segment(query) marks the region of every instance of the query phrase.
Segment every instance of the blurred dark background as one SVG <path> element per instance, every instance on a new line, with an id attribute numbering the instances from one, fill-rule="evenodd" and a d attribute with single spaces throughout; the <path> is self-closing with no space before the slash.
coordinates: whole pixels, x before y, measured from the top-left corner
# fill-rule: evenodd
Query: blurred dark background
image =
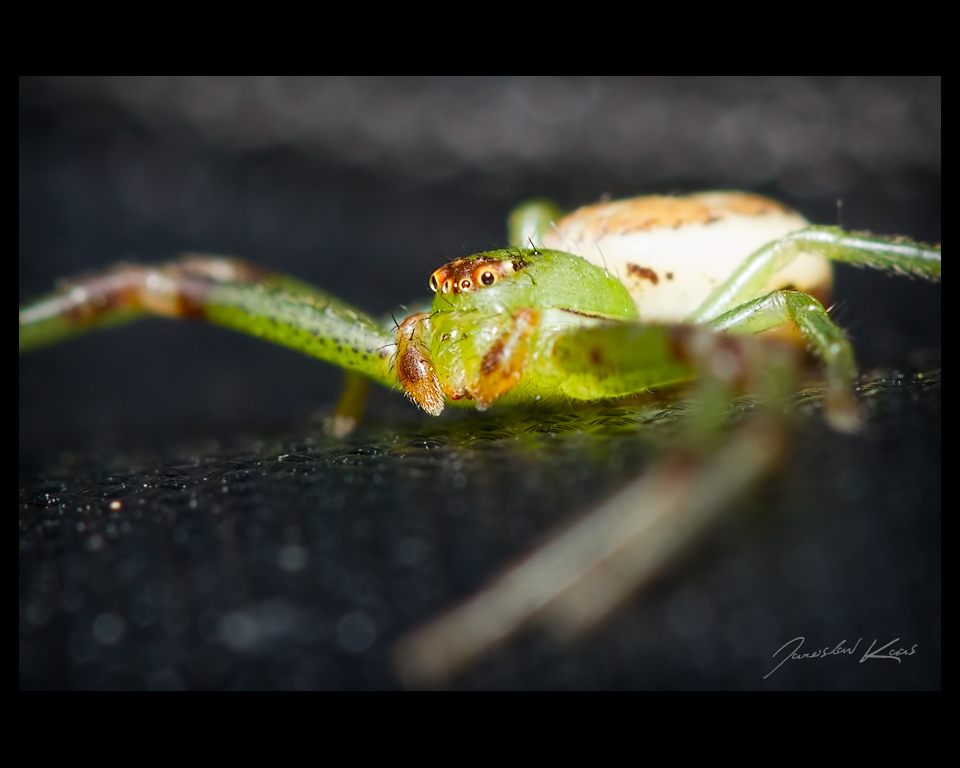
<path id="1" fill-rule="evenodd" d="M 236 254 L 309 280 L 375 314 L 402 313 L 401 303 L 427 296 L 426 278 L 445 259 L 503 244 L 505 218 L 513 204 L 543 194 L 571 207 L 609 196 L 730 188 L 754 190 L 790 203 L 815 222 L 941 241 L 941 78 L 181 78 L 21 77 L 19 81 L 19 301 L 50 291 L 56 279 L 123 260 L 158 261 L 188 250 Z M 197 571 L 155 544 L 155 536 L 175 536 L 205 496 L 184 491 L 234 461 L 255 474 L 269 456 L 313 444 L 303 461 L 322 477 L 341 450 L 314 436 L 339 387 L 339 372 L 314 360 L 215 328 L 155 320 L 87 338 L 19 360 L 21 687 L 379 687 L 393 684 L 385 665 L 349 655 L 355 674 L 343 677 L 263 671 L 249 677 L 245 643 L 229 641 L 229 616 L 267 633 L 272 609 L 301 605 L 303 585 L 270 584 L 246 549 L 240 557 L 250 590 L 218 598 L 206 612 L 197 607 Z M 940 288 L 841 267 L 834 315 L 851 332 L 863 368 L 910 374 L 940 365 Z M 638 470 L 643 450 L 622 446 L 620 470 L 604 473 L 611 462 L 570 456 L 588 490 L 512 499 L 509 486 L 496 498 L 521 517 L 540 503 L 525 535 L 496 543 L 463 576 L 391 624 L 394 635 L 465 592 L 554 521 L 596 499 Z M 936 660 L 909 687 L 939 687 L 939 378 L 919 428 L 893 405 L 899 424 L 928 450 L 927 486 L 921 499 L 903 499 L 902 508 L 936 507 L 922 536 L 937 540 L 935 569 L 919 576 L 936 608 Z M 520 672 L 473 680 L 474 687 L 636 686 L 761 686 L 738 669 L 712 677 L 667 670 L 655 683 L 622 670 L 601 674 L 586 661 L 560 681 L 514 661 Z M 144 477 L 178 477 L 175 500 L 142 496 L 161 531 L 102 550 L 75 529 L 112 499 L 128 497 Z M 395 394 L 374 391 L 368 428 L 351 450 L 388 446 L 436 428 Z M 329 507 L 320 504 L 298 511 L 295 522 L 261 524 L 262 541 L 299 548 L 311 518 Z M 181 604 L 182 624 L 140 623 L 129 612 L 152 588 L 158 605 Z M 387 494 L 362 501 L 345 493 L 356 519 L 376 520 L 386 504 L 402 519 L 404 506 Z M 108 583 L 131 560 L 141 563 L 125 593 L 90 582 L 99 568 Z M 236 513 L 239 527 L 271 508 L 270 491 L 250 478 L 261 501 Z M 426 487 L 405 502 L 448 512 L 452 499 Z M 311 634 L 303 658 L 336 667 Z M 847 681 L 846 687 L 899 687 L 896 677 Z M 359 614 L 343 596 L 327 622 Z M 376 553 L 359 544 L 373 574 L 383 567 Z M 130 654 L 107 664 L 95 649 L 117 655 L 126 643 Z M 168 661 L 139 665 L 148 647 Z M 883 472 L 884 450 L 864 473 Z M 437 459 L 430 470 L 447 476 L 450 466 Z M 399 486 L 421 487 L 397 469 Z M 549 478 L 556 468 L 523 465 Z M 471 452 L 443 459 L 470 464 Z M 209 568 L 221 572 L 219 549 Z M 828 674 L 813 686 L 833 687 Z"/>

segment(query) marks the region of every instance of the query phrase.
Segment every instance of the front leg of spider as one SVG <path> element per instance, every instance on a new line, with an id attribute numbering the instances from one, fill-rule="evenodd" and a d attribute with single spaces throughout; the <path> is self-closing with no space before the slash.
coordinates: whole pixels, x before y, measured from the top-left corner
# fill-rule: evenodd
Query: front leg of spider
<path id="1" fill-rule="evenodd" d="M 531 351 L 531 344 L 540 316 L 536 310 L 527 307 L 516 310 L 507 321 L 505 330 L 497 337 L 482 358 L 479 374 L 472 383 L 469 390 L 478 410 L 484 410 L 520 383 L 527 365 Z"/>

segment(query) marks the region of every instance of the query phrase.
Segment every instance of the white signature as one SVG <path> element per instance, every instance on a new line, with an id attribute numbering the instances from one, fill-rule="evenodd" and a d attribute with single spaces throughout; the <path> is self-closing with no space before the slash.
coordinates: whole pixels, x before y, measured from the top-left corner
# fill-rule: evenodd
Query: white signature
<path id="1" fill-rule="evenodd" d="M 786 655 L 780 663 L 763 678 L 766 679 L 789 660 L 795 660 L 817 658 L 840 655 L 849 655 L 853 656 L 862 639 L 861 637 L 852 648 L 844 647 L 847 639 L 841 640 L 834 648 L 826 647 L 806 653 L 798 653 L 806 639 L 801 636 L 787 642 L 773 654 L 774 658 L 791 645 L 796 644 Z M 900 638 L 896 638 L 883 646 L 874 650 L 877 640 L 872 642 L 869 648 L 859 660 L 859 664 L 869 659 L 885 659 L 894 660 L 900 663 L 903 656 L 912 656 L 916 652 L 917 644 L 913 645 L 909 650 L 901 648 L 893 649 L 886 654 L 882 653 L 895 643 L 899 642 Z"/>

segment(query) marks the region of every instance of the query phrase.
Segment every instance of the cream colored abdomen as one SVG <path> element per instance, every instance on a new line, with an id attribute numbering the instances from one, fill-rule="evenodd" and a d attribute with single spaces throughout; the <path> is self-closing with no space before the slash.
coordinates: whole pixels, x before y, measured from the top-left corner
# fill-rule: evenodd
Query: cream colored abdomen
<path id="1" fill-rule="evenodd" d="M 755 250 L 809 224 L 800 214 L 768 198 L 739 192 L 710 192 L 681 197 L 644 197 L 586 206 L 561 219 L 543 239 L 543 247 L 574 253 L 620 277 L 633 297 L 643 320 L 659 322 L 682 322 Z M 819 256 L 801 253 L 776 273 L 760 295 L 779 288 L 789 287 L 814 293 L 824 301 L 833 280 L 829 262 Z"/>

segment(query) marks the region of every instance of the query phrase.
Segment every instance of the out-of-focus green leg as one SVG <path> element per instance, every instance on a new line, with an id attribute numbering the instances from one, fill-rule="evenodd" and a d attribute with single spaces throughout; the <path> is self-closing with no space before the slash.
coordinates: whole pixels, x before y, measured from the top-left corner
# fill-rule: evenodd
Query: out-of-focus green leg
<path id="1" fill-rule="evenodd" d="M 816 226 L 795 232 L 756 251 L 723 283 L 719 286 L 686 321 L 693 323 L 705 323 L 761 293 L 773 275 L 801 253 L 817 254 L 831 260 L 865 266 L 937 282 L 941 280 L 941 247 L 922 244 L 903 238 L 886 238 L 860 233 L 851 233 L 836 227 Z"/>
<path id="2" fill-rule="evenodd" d="M 708 447 L 718 432 L 726 406 L 737 390 L 748 390 L 759 396 L 761 404 L 778 410 L 794 385 L 798 368 L 797 352 L 791 345 L 772 340 L 718 333 L 708 328 L 685 325 L 646 325 L 638 323 L 612 323 L 561 334 L 553 345 L 553 362 L 568 380 L 560 387 L 571 397 L 583 396 L 573 387 L 580 387 L 589 399 L 614 398 L 637 393 L 653 388 L 697 379 L 699 410 L 687 429 L 688 444 L 696 448 Z"/>
<path id="3" fill-rule="evenodd" d="M 338 438 L 344 438 L 352 432 L 361 418 L 370 381 L 367 377 L 351 372 L 346 372 L 343 388 L 333 414 L 325 419 L 323 425 L 324 432 Z"/>
<path id="4" fill-rule="evenodd" d="M 83 334 L 92 329 L 92 323 L 72 316 L 65 307 L 64 296 L 53 294 L 40 298 L 21 306 L 19 310 L 19 353 L 21 354 L 65 341 L 74 336 Z M 100 317 L 96 322 L 96 328 L 102 329 L 127 323 L 139 318 L 144 314 L 142 310 L 133 307 L 126 309 L 118 308 Z"/>
<path id="5" fill-rule="evenodd" d="M 708 328 L 738 334 L 755 334 L 778 326 L 789 320 L 799 327 L 823 361 L 827 372 L 827 390 L 825 402 L 826 417 L 834 428 L 846 432 L 856 432 L 862 426 L 862 417 L 851 391 L 857 372 L 852 346 L 842 329 L 831 319 L 822 304 L 810 295 L 795 291 L 775 291 L 765 296 L 743 303 L 706 324 Z"/>
<path id="6" fill-rule="evenodd" d="M 508 221 L 508 243 L 510 247 L 519 248 L 536 248 L 542 241 L 543 236 L 564 213 L 556 204 L 549 200 L 543 199 L 534 199 L 517 206 L 510 215 Z"/>
<path id="7" fill-rule="evenodd" d="M 324 292 L 292 278 L 267 272 L 242 260 L 205 256 L 192 256 L 157 267 L 128 264 L 78 278 L 61 286 L 58 292 L 19 308 L 19 347 L 20 353 L 64 340 L 71 336 L 149 315 L 206 320 L 280 344 L 391 386 L 397 382 L 390 365 L 396 338 L 373 319 Z"/>
<path id="8" fill-rule="evenodd" d="M 684 348 L 684 341 L 694 329 L 682 326 L 648 325 L 637 323 L 610 323 L 591 327 L 574 327 L 557 335 L 552 347 L 552 361 L 561 374 L 559 389 L 570 397 L 586 400 L 623 397 L 657 387 L 691 380 L 697 373 Z"/>

